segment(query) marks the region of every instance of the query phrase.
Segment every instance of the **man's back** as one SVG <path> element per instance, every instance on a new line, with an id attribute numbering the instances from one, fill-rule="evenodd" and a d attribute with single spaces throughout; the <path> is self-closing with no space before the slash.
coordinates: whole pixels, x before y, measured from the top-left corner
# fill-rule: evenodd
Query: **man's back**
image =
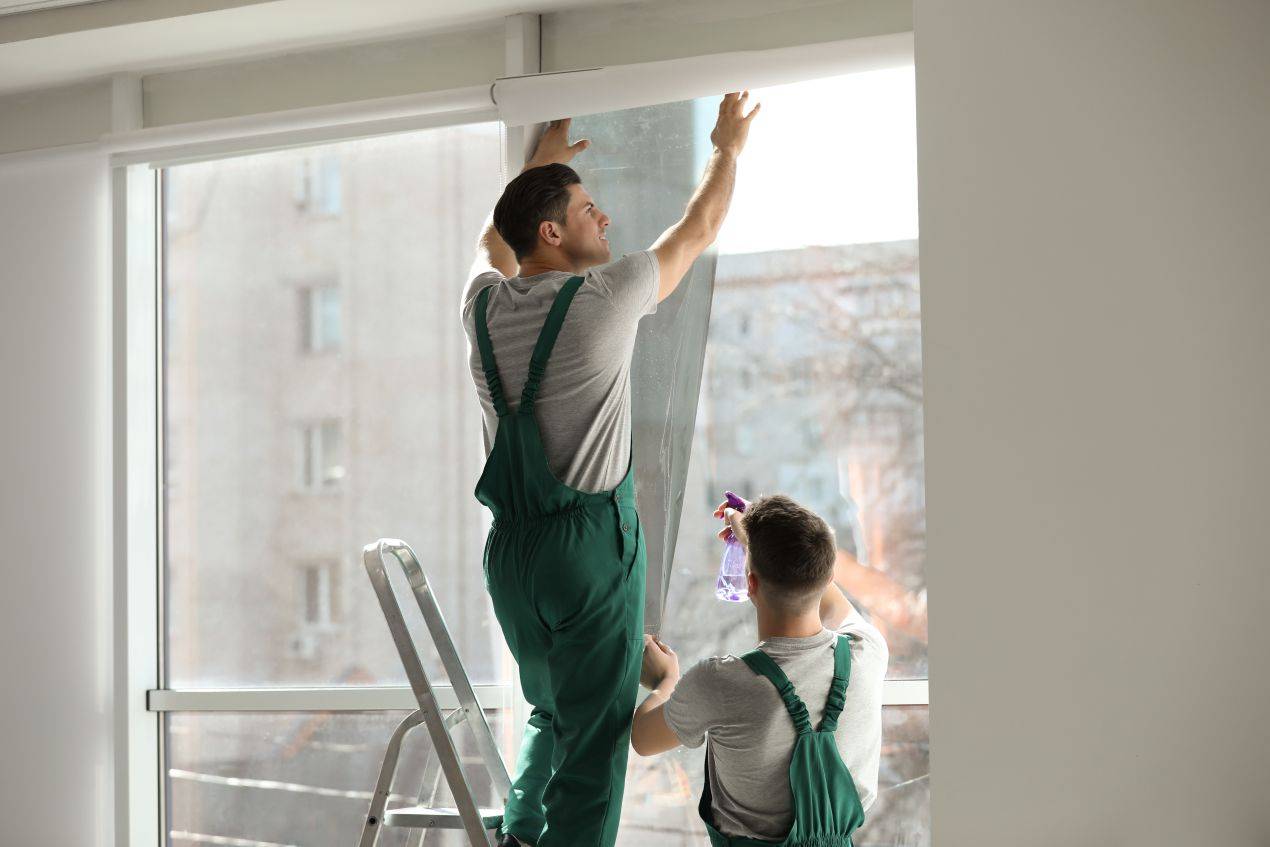
<path id="1" fill-rule="evenodd" d="M 740 658 L 729 656 L 703 660 L 682 677 L 665 707 L 665 722 L 686 747 L 699 747 L 708 734 L 706 754 L 710 765 L 710 785 L 715 823 L 725 834 L 772 840 L 784 837 L 792 823 L 791 798 L 787 776 L 796 730 L 771 681 L 754 673 Z M 819 725 L 833 673 L 833 649 L 839 633 L 850 638 L 852 662 L 844 708 L 835 733 L 838 749 L 853 778 L 865 811 L 876 798 L 881 739 L 880 719 L 883 681 L 888 658 L 887 645 L 878 631 L 853 610 L 836 631 L 827 630 L 808 638 L 771 638 L 759 645 L 783 670 L 807 708 L 813 727 Z"/>
<path id="2" fill-rule="evenodd" d="M 556 477 L 568 486 L 590 492 L 611 490 L 624 478 L 630 458 L 631 421 L 630 363 L 640 318 L 657 310 L 658 264 L 652 251 L 642 251 L 587 270 L 560 332 L 534 406 L 549 464 Z M 491 403 L 475 341 L 475 299 L 480 290 L 493 284 L 486 313 L 494 354 L 510 411 L 517 408 L 533 348 L 557 293 L 572 274 L 555 271 L 524 278 L 504 278 L 493 270 L 473 277 L 463 297 L 462 318 L 469 341 L 469 364 L 484 416 L 485 451 L 488 455 L 497 432 L 497 418 Z"/>

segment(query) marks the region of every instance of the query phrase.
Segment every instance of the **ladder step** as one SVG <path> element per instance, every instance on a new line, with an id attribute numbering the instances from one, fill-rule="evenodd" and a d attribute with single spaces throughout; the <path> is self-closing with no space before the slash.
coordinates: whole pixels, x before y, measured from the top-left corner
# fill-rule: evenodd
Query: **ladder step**
<path id="1" fill-rule="evenodd" d="M 384 826 L 424 829 L 463 829 L 462 820 L 456 808 L 432 808 L 421 806 L 387 809 L 384 814 Z M 503 808 L 480 808 L 479 811 L 487 829 L 493 829 L 501 825 L 503 814 Z"/>
<path id="2" fill-rule="evenodd" d="M 466 710 L 462 708 L 458 708 L 449 713 L 443 720 L 443 724 L 447 729 L 451 729 L 458 724 L 464 722 L 468 716 Z"/>

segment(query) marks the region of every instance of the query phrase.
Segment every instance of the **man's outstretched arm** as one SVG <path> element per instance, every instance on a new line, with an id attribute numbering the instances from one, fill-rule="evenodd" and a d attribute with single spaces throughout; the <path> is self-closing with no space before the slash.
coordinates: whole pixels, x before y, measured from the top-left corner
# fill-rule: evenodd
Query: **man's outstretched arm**
<path id="1" fill-rule="evenodd" d="M 714 148 L 700 184 L 688 204 L 683 218 L 664 232 L 651 247 L 657 258 L 660 272 L 658 302 L 662 301 L 675 290 L 691 265 L 717 237 L 730 205 L 735 179 L 736 161 L 745 145 L 751 121 L 759 111 L 761 105 L 755 105 L 748 115 L 743 112 L 748 96 L 747 92 L 726 94 L 721 103 L 717 123 L 710 136 Z"/>
<path id="2" fill-rule="evenodd" d="M 641 682 L 652 691 L 637 708 L 633 718 L 631 741 L 632 747 L 639 756 L 650 756 L 678 747 L 681 742 L 666 722 L 664 710 L 679 680 L 678 660 L 673 650 L 650 635 L 645 635 L 645 649 L 641 674 Z"/>
<path id="3" fill-rule="evenodd" d="M 468 276 L 469 280 L 492 268 L 505 277 L 511 277 L 517 274 L 519 266 L 513 251 L 502 238 L 493 224 L 492 210 L 478 238 L 474 263 Z M 521 173 L 533 168 L 555 163 L 566 164 L 576 155 L 587 148 L 591 142 L 584 139 L 570 145 L 568 141 L 568 135 L 571 118 L 551 123 L 540 138 L 530 159 L 522 168 Z"/>
<path id="4" fill-rule="evenodd" d="M 512 250 L 498 233 L 493 223 L 493 211 L 487 217 L 476 245 L 476 255 L 468 276 L 469 280 L 492 269 L 506 278 L 516 276 L 518 269 L 518 263 Z"/>

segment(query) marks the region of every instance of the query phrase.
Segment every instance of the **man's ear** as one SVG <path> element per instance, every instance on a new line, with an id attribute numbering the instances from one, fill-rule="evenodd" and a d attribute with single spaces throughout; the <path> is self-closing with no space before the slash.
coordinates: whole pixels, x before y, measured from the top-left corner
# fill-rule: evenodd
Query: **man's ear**
<path id="1" fill-rule="evenodd" d="M 758 591 L 759 582 L 753 571 L 747 567 L 746 572 L 747 592 L 749 597 L 752 599 L 757 595 Z"/>
<path id="2" fill-rule="evenodd" d="M 539 235 L 546 243 L 552 246 L 559 246 L 562 242 L 563 237 L 561 227 L 555 222 L 550 220 L 546 220 L 539 223 Z"/>

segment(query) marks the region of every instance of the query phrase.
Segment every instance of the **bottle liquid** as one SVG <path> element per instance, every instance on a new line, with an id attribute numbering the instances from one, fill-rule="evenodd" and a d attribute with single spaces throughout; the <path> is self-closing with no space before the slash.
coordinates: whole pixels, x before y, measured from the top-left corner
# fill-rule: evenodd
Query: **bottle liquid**
<path id="1" fill-rule="evenodd" d="M 716 598 L 728 602 L 744 602 L 748 600 L 748 593 L 745 570 L 746 556 L 745 547 L 734 537 L 729 537 L 726 541 L 716 584 Z M 729 506 L 743 513 L 746 502 L 730 491 L 724 492 Z"/>

